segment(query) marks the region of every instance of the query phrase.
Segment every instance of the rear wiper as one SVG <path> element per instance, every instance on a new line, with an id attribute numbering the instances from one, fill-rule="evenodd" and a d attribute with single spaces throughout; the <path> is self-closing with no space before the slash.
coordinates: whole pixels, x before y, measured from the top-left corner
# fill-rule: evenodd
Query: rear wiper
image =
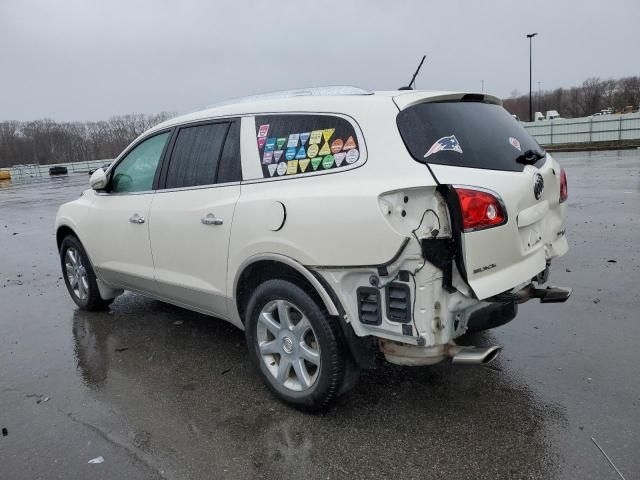
<path id="1" fill-rule="evenodd" d="M 532 150 L 527 150 L 516 158 L 516 162 L 527 165 L 533 164 L 545 156 L 545 153 L 543 152 Z"/>

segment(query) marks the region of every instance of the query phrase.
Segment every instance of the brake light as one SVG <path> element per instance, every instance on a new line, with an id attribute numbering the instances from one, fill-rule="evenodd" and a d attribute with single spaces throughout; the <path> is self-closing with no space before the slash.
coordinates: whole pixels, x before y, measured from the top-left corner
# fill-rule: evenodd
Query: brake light
<path id="1" fill-rule="evenodd" d="M 506 210 L 499 196 L 488 191 L 468 188 L 455 187 L 459 200 L 461 208 L 463 228 L 465 232 L 469 232 L 494 227 L 504 224 L 507 220 Z"/>
<path id="2" fill-rule="evenodd" d="M 566 174 L 564 169 L 561 169 L 560 178 L 560 194 L 559 203 L 562 203 L 567 200 L 568 196 L 568 192 L 567 179 Z"/>

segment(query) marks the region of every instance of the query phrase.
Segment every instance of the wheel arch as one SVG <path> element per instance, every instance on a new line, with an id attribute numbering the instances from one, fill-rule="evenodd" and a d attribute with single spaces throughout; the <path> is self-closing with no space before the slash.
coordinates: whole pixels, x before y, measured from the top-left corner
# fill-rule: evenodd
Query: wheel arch
<path id="1" fill-rule="evenodd" d="M 60 224 L 56 230 L 56 239 L 58 250 L 60 250 L 62 242 L 66 236 L 71 235 L 75 236 L 82 244 L 82 242 L 79 237 L 73 228 L 65 224 Z"/>
<path id="2" fill-rule="evenodd" d="M 241 323 L 244 324 L 244 317 L 245 309 L 252 291 L 256 286 L 265 281 L 274 278 L 291 278 L 301 283 L 302 287 L 306 288 L 313 296 L 323 304 L 330 316 L 340 316 L 338 308 L 325 288 L 308 269 L 290 257 L 278 254 L 265 254 L 251 257 L 244 262 L 238 269 L 233 285 L 233 306 Z"/>
<path id="3" fill-rule="evenodd" d="M 87 249 L 75 229 L 67 224 L 60 224 L 56 229 L 56 240 L 58 251 L 60 251 L 64 238 L 70 235 L 74 236 L 81 244 L 96 275 L 96 280 L 101 297 L 105 300 L 112 299 L 124 292 L 122 289 L 117 287 L 113 287 L 104 282 L 99 276 L 98 272 L 95 270 L 95 266 Z"/>

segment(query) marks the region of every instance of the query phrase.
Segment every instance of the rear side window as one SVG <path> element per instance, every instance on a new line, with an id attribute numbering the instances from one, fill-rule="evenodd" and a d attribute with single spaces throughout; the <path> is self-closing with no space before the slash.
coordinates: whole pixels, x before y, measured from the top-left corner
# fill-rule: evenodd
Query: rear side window
<path id="1" fill-rule="evenodd" d="M 362 152 L 360 141 L 352 124 L 344 118 L 331 115 L 284 114 L 286 115 L 275 115 L 255 116 L 256 136 L 263 176 L 265 178 L 290 176 L 300 174 L 340 169 L 351 166 L 360 159 Z"/>
<path id="2" fill-rule="evenodd" d="M 174 143 L 167 171 L 165 188 L 179 188 L 215 184 L 216 179 L 225 143 L 226 136 L 231 124 L 225 122 L 184 127 L 180 128 Z"/>
<path id="3" fill-rule="evenodd" d="M 527 150 L 544 151 L 516 120 L 502 106 L 480 102 L 462 102 L 435 102 L 418 104 L 400 112 L 397 117 L 397 125 L 406 146 L 415 160 L 424 163 L 508 171 L 522 171 L 525 166 L 515 160 Z M 538 161 L 538 167 L 544 162 L 544 158 Z"/>

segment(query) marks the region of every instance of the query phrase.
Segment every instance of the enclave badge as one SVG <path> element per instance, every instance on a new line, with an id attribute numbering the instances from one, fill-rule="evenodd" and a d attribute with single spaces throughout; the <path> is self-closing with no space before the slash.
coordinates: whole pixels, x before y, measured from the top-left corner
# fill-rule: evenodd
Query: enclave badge
<path id="1" fill-rule="evenodd" d="M 538 173 L 537 172 L 534 176 L 534 184 L 533 189 L 534 195 L 537 201 L 540 198 L 544 189 L 544 181 L 542 175 Z"/>

